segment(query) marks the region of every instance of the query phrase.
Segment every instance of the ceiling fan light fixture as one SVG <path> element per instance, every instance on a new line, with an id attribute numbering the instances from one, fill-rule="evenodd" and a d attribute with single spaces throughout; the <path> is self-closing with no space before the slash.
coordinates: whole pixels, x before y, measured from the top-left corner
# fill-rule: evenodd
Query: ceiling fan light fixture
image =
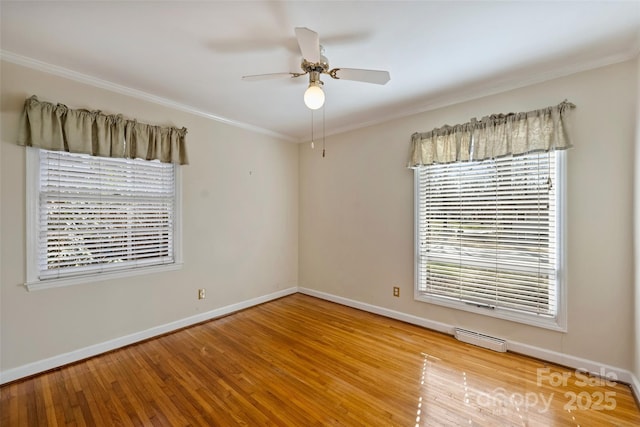
<path id="1" fill-rule="evenodd" d="M 304 103 L 309 109 L 316 110 L 322 107 L 324 103 L 325 99 L 325 94 L 320 86 L 321 82 L 312 82 L 304 93 Z"/>
<path id="2" fill-rule="evenodd" d="M 334 79 L 349 80 L 384 85 L 390 80 L 389 71 L 343 68 L 329 69 L 329 61 L 324 55 L 324 48 L 319 42 L 319 37 L 317 33 L 305 27 L 296 27 L 295 32 L 302 57 L 300 65 L 302 72 L 290 72 L 243 76 L 242 79 L 246 81 L 253 81 L 284 77 L 291 78 L 296 78 L 307 75 L 309 76 L 309 85 L 304 94 L 304 103 L 310 110 L 316 110 L 323 107 L 325 100 L 325 95 L 322 89 L 323 83 L 320 79 L 321 75 L 328 75 Z"/>

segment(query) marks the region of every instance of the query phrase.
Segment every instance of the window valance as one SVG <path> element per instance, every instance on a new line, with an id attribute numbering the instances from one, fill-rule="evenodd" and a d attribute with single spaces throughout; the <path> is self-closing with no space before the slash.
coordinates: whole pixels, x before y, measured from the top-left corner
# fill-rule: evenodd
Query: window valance
<path id="1" fill-rule="evenodd" d="M 411 149 L 408 167 L 412 168 L 437 163 L 449 163 L 463 161 L 473 161 L 543 151 L 559 150 L 571 147 L 566 120 L 566 112 L 576 106 L 566 100 L 558 105 L 528 112 L 490 115 L 479 120 L 474 118 L 469 122 L 452 126 L 447 125 L 424 133 L 413 133 L 411 140 Z"/>
<path id="2" fill-rule="evenodd" d="M 39 101 L 35 95 L 26 99 L 19 129 L 18 144 L 36 147 L 48 150 L 72 152 L 104 157 L 133 158 L 156 160 L 167 163 L 188 164 L 185 142 L 186 128 L 163 127 L 146 124 L 125 118 L 121 115 L 107 115 L 99 111 L 91 111 L 83 109 L 71 109 L 64 105 Z"/>

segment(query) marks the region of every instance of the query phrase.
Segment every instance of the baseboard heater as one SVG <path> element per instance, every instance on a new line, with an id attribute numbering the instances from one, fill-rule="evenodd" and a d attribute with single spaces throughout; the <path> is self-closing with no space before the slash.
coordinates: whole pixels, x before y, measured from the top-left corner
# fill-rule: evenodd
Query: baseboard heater
<path id="1" fill-rule="evenodd" d="M 454 337 L 460 341 L 499 352 L 506 352 L 507 348 L 506 341 L 498 338 L 493 337 L 476 332 L 459 328 L 454 328 Z"/>

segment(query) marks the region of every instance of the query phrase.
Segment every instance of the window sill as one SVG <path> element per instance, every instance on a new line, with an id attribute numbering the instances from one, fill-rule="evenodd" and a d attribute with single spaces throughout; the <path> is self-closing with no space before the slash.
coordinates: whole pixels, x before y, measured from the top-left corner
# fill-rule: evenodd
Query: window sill
<path id="1" fill-rule="evenodd" d="M 450 308 L 474 313 L 524 324 L 531 326 L 547 329 L 560 332 L 567 332 L 566 321 L 561 314 L 556 318 L 547 318 L 531 316 L 524 314 L 512 312 L 505 310 L 484 308 L 456 301 L 450 301 L 438 298 L 423 295 L 416 293 L 414 299 L 419 301 Z"/>
<path id="2" fill-rule="evenodd" d="M 178 270 L 182 268 L 182 263 L 172 263 L 163 265 L 135 268 L 123 270 L 88 274 L 61 278 L 30 281 L 24 284 L 29 292 L 68 286 L 93 282 L 109 280 L 148 274 L 159 273 Z"/>

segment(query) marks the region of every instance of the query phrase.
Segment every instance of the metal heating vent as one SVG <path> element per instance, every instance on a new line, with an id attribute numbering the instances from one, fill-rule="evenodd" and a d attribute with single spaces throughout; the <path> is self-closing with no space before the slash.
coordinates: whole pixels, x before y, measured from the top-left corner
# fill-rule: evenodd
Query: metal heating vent
<path id="1" fill-rule="evenodd" d="M 485 348 L 499 352 L 506 352 L 507 348 L 506 341 L 504 340 L 475 332 L 459 328 L 455 328 L 454 337 L 460 341 L 464 342 Z"/>

